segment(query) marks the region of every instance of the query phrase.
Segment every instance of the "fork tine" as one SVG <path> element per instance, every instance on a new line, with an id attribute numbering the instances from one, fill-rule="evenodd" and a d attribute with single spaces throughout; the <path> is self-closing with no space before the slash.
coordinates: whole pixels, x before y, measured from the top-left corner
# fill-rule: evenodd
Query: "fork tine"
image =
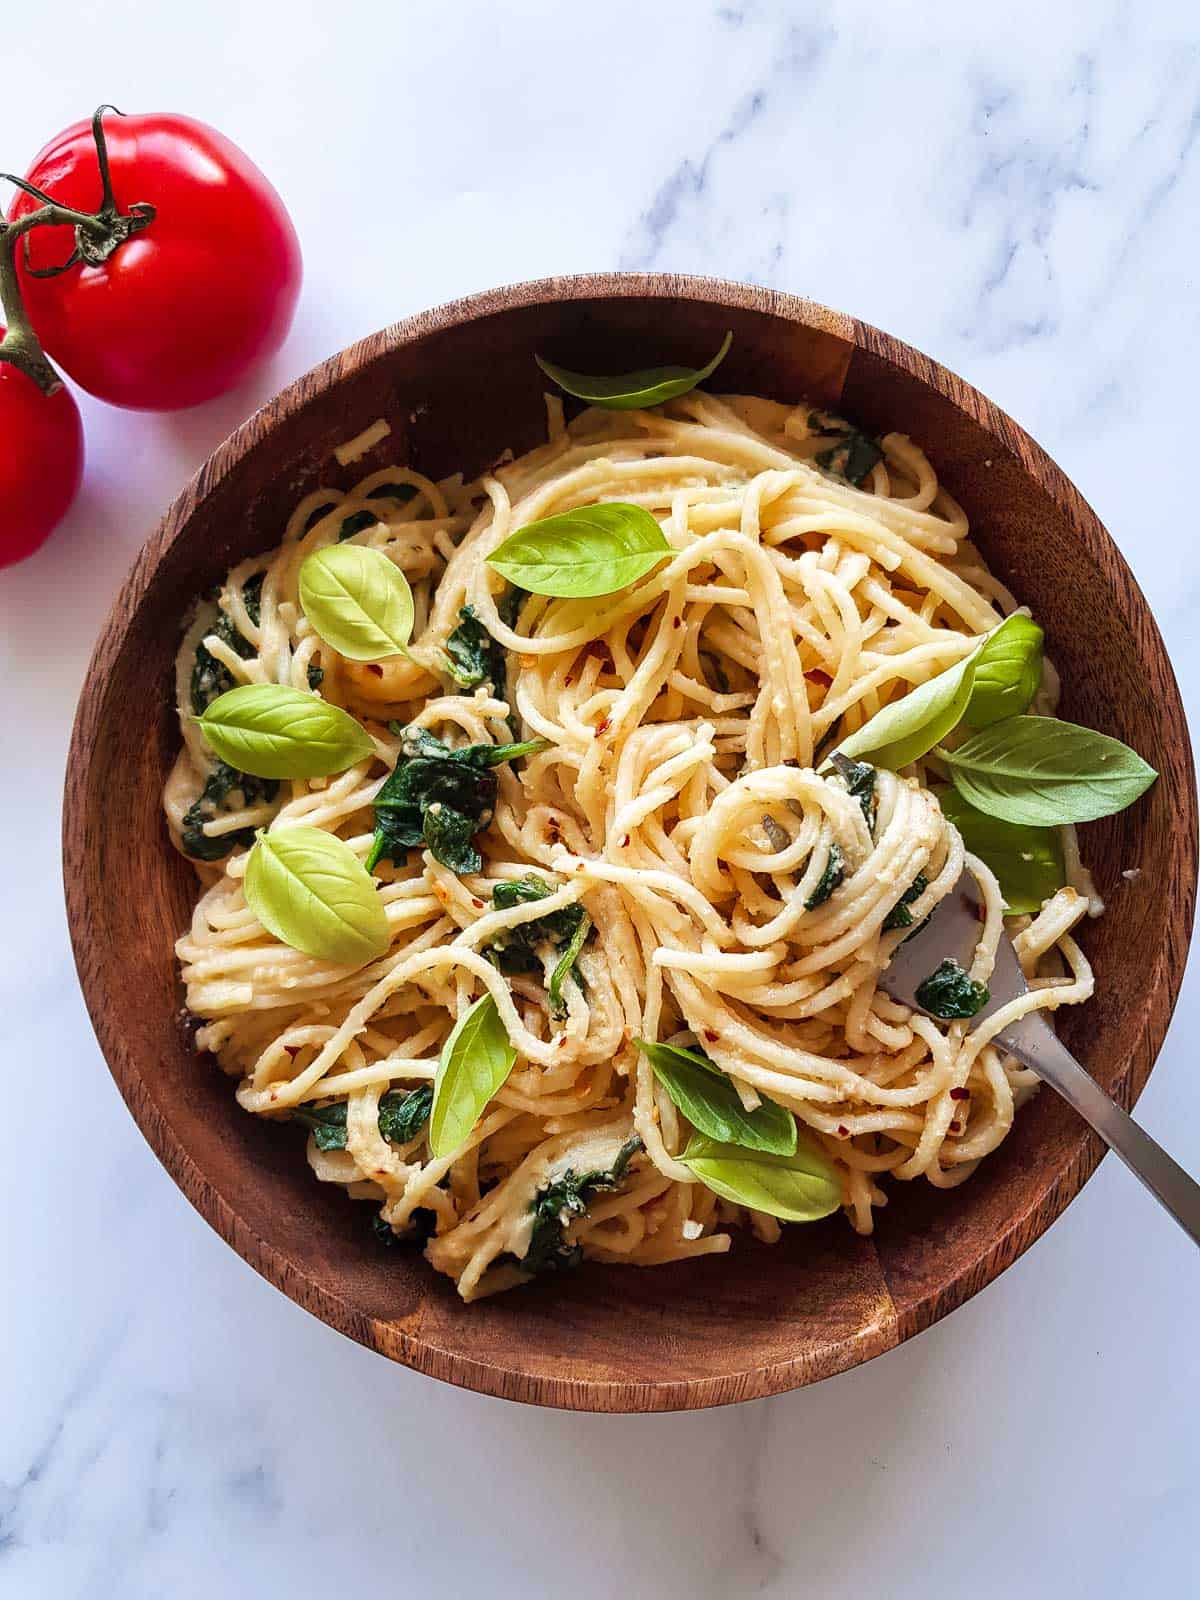
<path id="1" fill-rule="evenodd" d="M 918 986 L 947 958 L 954 960 L 967 971 L 971 966 L 982 929 L 983 909 L 978 887 L 970 871 L 964 871 L 951 893 L 937 906 L 925 925 L 900 944 L 887 967 L 880 974 L 879 985 L 890 997 L 919 1011 L 915 996 Z M 973 1021 L 974 1026 L 1004 1004 L 1026 991 L 1027 986 L 1010 939 L 1003 933 L 998 946 L 994 971 L 988 982 L 991 997 Z"/>

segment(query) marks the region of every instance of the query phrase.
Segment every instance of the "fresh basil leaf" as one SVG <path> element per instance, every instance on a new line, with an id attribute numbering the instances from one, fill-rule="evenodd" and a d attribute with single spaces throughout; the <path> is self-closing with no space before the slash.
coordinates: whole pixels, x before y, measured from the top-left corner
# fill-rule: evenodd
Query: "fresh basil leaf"
<path id="1" fill-rule="evenodd" d="M 486 993 L 459 1018 L 443 1049 L 435 1079 L 430 1127 L 430 1147 L 434 1157 L 449 1157 L 466 1141 L 488 1103 L 510 1075 L 517 1053 L 510 1041 L 492 995 Z"/>
<path id="2" fill-rule="evenodd" d="M 1067 881 L 1061 839 L 1058 829 L 1026 826 L 991 816 L 974 807 L 952 787 L 935 791 L 945 819 L 959 830 L 967 850 L 982 859 L 997 877 L 1009 914 L 1034 913 Z"/>
<path id="3" fill-rule="evenodd" d="M 278 793 L 278 782 L 268 779 L 260 779 L 235 769 L 219 759 L 206 780 L 200 795 L 184 815 L 179 841 L 186 854 L 196 859 L 208 861 L 223 859 L 236 846 L 253 845 L 253 829 L 240 829 L 214 836 L 205 833 L 204 824 L 232 811 L 273 801 Z"/>
<path id="4" fill-rule="evenodd" d="M 573 1269 L 583 1260 L 581 1247 L 566 1242 L 565 1229 L 571 1221 L 586 1214 L 591 1201 L 599 1193 L 613 1191 L 619 1187 L 631 1159 L 643 1146 L 641 1138 L 635 1135 L 620 1148 L 610 1169 L 577 1174 L 570 1168 L 561 1177 L 538 1191 L 531 1207 L 534 1219 L 529 1246 L 519 1263 L 523 1272 L 534 1275 L 546 1272 Z"/>
<path id="5" fill-rule="evenodd" d="M 826 865 L 821 877 L 816 886 L 805 902 L 805 909 L 809 911 L 815 910 L 829 899 L 844 877 L 844 858 L 840 849 L 836 843 L 831 843 Z"/>
<path id="6" fill-rule="evenodd" d="M 789 1110 L 765 1098 L 757 1109 L 747 1112 L 730 1079 L 700 1051 L 635 1039 L 635 1043 L 649 1061 L 657 1079 L 697 1132 L 719 1142 L 785 1156 L 793 1155 L 797 1146 L 796 1120 Z"/>
<path id="7" fill-rule="evenodd" d="M 1050 717 L 1017 716 L 992 725 L 975 734 L 953 751 L 939 751 L 961 795 L 978 809 L 1006 821 L 1038 827 L 1089 821 L 1124 810 L 1153 784 L 1158 774 L 1125 744 L 1101 733 Z"/>
<path id="8" fill-rule="evenodd" d="M 241 771 L 262 778 L 310 778 L 340 772 L 371 755 L 375 745 L 360 724 L 343 709 L 313 694 L 278 684 L 239 685 L 216 698 L 197 720 L 206 739 L 221 760 Z"/>
<path id="9" fill-rule="evenodd" d="M 371 511 L 364 509 L 349 515 L 343 519 L 337 537 L 339 543 L 348 540 L 358 533 L 376 524 L 380 519 Z"/>
<path id="10" fill-rule="evenodd" d="M 535 356 L 538 365 L 549 378 L 567 393 L 604 409 L 623 410 L 647 408 L 688 393 L 709 377 L 724 359 L 731 345 L 733 334 L 728 331 L 715 357 L 702 367 L 694 369 L 682 366 L 663 366 L 612 376 L 592 376 L 573 371 Z"/>
<path id="11" fill-rule="evenodd" d="M 863 758 L 875 765 L 897 770 L 918 759 L 940 742 L 960 721 L 970 698 L 975 658 L 971 655 L 881 709 L 861 727 L 839 742 L 839 752 L 847 758 Z"/>
<path id="12" fill-rule="evenodd" d="M 990 645 L 999 660 L 1017 626 L 1029 620 L 1015 615 L 1002 622 L 985 641 L 961 661 L 881 709 L 875 716 L 839 744 L 842 755 L 868 761 L 895 771 L 924 756 L 952 731 L 962 718 L 971 699 L 978 660 L 983 649 Z"/>
<path id="13" fill-rule="evenodd" d="M 842 1185 L 835 1168 L 823 1150 L 805 1140 L 798 1142 L 794 1155 L 779 1155 L 746 1149 L 695 1134 L 680 1158 L 700 1182 L 725 1199 L 786 1221 L 802 1222 L 818 1220 L 837 1210 L 842 1203 Z"/>
<path id="14" fill-rule="evenodd" d="M 963 720 L 975 727 L 982 727 L 1026 711 L 1040 685 L 1043 665 L 1043 630 L 1028 617 L 1018 613 L 1012 615 L 982 646 L 976 658 L 973 685 Z"/>
<path id="15" fill-rule="evenodd" d="M 334 544 L 315 551 L 306 556 L 299 573 L 299 597 L 306 616 L 319 637 L 346 658 L 357 661 L 373 661 L 403 653 L 411 636 L 414 617 L 413 597 L 407 581 L 398 566 L 380 551 L 366 546 Z"/>
<path id="16" fill-rule="evenodd" d="M 498 786 L 492 767 L 546 749 L 546 741 L 536 740 L 498 746 L 474 745 L 452 750 L 425 729 L 412 727 L 401 730 L 402 742 L 396 766 L 375 798 L 375 840 L 367 861 L 368 872 L 382 859 L 400 860 L 408 849 L 426 844 L 436 859 L 457 873 L 478 871 L 482 859 L 469 841 L 491 821 Z"/>
<path id="17" fill-rule="evenodd" d="M 562 995 L 562 985 L 576 963 L 591 929 L 591 919 L 584 913 L 574 934 L 562 954 L 552 973 L 547 991 L 550 1004 L 550 1015 L 559 1021 L 567 1015 L 567 1007 Z"/>
<path id="18" fill-rule="evenodd" d="M 928 881 L 924 873 L 918 873 L 909 887 L 904 892 L 888 914 L 882 925 L 882 931 L 886 932 L 911 927 L 914 919 L 909 907 L 924 893 L 928 886 Z"/>
<path id="19" fill-rule="evenodd" d="M 249 855 L 243 885 L 246 902 L 267 931 L 283 942 L 315 958 L 358 967 L 387 951 L 390 941 L 387 917 L 375 884 L 349 847 L 329 831 L 305 826 L 290 826 L 261 833 Z"/>
<path id="20" fill-rule="evenodd" d="M 975 1016 L 990 999 L 990 993 L 986 985 L 971 978 L 958 962 L 947 957 L 915 990 L 915 1000 L 920 1007 L 942 1020 L 966 1019 Z"/>
<path id="21" fill-rule="evenodd" d="M 568 598 L 584 598 L 608 595 L 640 579 L 673 553 L 658 521 L 644 508 L 624 502 L 608 502 L 573 510 L 530 523 L 511 535 L 487 558 L 490 565 L 515 584 L 535 594 Z"/>

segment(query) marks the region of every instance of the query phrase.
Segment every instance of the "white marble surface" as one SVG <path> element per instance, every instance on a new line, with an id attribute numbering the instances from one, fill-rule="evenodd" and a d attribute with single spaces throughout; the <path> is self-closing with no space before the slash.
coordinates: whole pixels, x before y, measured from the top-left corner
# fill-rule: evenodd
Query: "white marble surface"
<path id="1" fill-rule="evenodd" d="M 0 1596 L 83 1600 L 353 1594 L 609 1596 L 1062 1596 L 1200 1592 L 1194 1543 L 1198 1292 L 1195 1253 L 1112 1159 L 1027 1257 L 956 1315 L 899 1351 L 815 1389 L 723 1412 L 659 1418 L 599 1418 L 536 1412 L 439 1386 L 345 1342 L 260 1281 L 192 1212 L 141 1141 L 102 1066 L 74 983 L 56 865 L 59 794 L 73 702 L 103 612 L 155 517 L 209 449 L 263 397 L 331 351 L 394 318 L 474 289 L 554 271 L 661 266 L 765 281 L 862 314 L 960 370 L 1024 422 L 1082 487 L 1121 544 L 1157 611 L 1193 714 L 1200 706 L 1200 543 L 1194 501 L 1200 23 L 1192 0 L 832 3 L 509 0 L 509 4 L 210 0 L 204 7 L 114 1 L 29 10 L 5 28 L 3 160 L 20 165 L 51 132 L 108 98 L 131 109 L 175 107 L 211 120 L 244 145 L 289 200 L 308 256 L 297 328 L 275 363 L 238 394 L 177 418 L 134 417 L 86 404 L 92 470 L 75 514 L 37 559 L 0 576 L 0 720 L 6 845 L 0 1003 L 6 1153 L 0 1165 Z M 1200 1168 L 1200 1099 L 1193 1044 L 1200 993 L 1193 973 L 1140 1114 L 1185 1160 Z"/>

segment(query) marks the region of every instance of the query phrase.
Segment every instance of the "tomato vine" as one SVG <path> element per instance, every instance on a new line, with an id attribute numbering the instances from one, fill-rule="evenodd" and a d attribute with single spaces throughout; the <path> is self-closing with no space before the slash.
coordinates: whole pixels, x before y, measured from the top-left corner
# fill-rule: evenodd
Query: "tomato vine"
<path id="1" fill-rule="evenodd" d="M 0 359 L 24 373 L 49 397 L 62 387 L 62 379 L 47 358 L 28 315 L 19 283 L 16 252 L 24 238 L 25 269 L 31 276 L 41 278 L 57 276 L 79 263 L 91 266 L 103 264 L 122 244 L 153 222 L 156 208 L 147 202 L 134 202 L 125 213 L 116 206 L 103 125 L 105 111 L 123 115 L 115 106 L 100 105 L 91 121 L 102 185 L 100 209 L 89 214 L 63 205 L 43 190 L 13 174 L 0 173 L 0 179 L 11 183 L 40 203 L 40 208 L 11 220 L 0 220 L 0 299 L 6 326 L 0 345 Z M 74 231 L 75 247 L 66 261 L 39 269 L 33 268 L 28 249 L 29 234 L 39 226 L 71 226 Z"/>

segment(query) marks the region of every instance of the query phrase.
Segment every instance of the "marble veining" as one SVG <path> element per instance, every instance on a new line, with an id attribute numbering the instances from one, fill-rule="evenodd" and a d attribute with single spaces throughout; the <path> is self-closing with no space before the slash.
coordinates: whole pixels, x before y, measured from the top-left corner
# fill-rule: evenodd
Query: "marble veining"
<path id="1" fill-rule="evenodd" d="M 5 165 L 101 99 L 190 110 L 230 132 L 270 174 L 292 206 L 308 257 L 299 323 L 280 357 L 236 394 L 174 419 L 121 414 L 84 401 L 92 468 L 76 512 L 37 559 L 0 576 L 0 724 L 6 833 L 0 1055 L 9 1070 L 0 1179 L 0 1600 L 176 1600 L 372 1593 L 541 1597 L 919 1597 L 968 1589 L 973 1600 L 1200 1592 L 1192 1517 L 1200 1453 L 1190 1402 L 1200 1376 L 1195 1254 L 1111 1160 L 1037 1247 L 955 1316 L 893 1353 L 813 1389 L 724 1411 L 648 1419 L 575 1416 L 520 1408 L 436 1385 L 340 1339 L 258 1279 L 190 1210 L 141 1141 L 102 1067 L 74 981 L 58 884 L 58 799 L 74 701 L 102 615 L 154 519 L 211 448 L 274 389 L 358 335 L 420 308 L 500 281 L 617 266 L 738 276 L 808 295 L 876 322 L 962 372 L 1028 426 L 1080 486 L 1117 538 L 1156 610 L 1190 708 L 1200 705 L 1200 552 L 1190 480 L 1197 422 L 1200 21 L 1190 0 L 1013 0 L 1006 8 L 856 0 L 606 0 L 605 6 L 351 0 L 335 14 L 311 0 L 212 0 L 205 13 L 112 0 L 104 7 L 32 14 L 7 42 Z M 1190 1040 L 1200 1003 L 1193 976 L 1140 1113 L 1183 1161 L 1200 1168 L 1200 1097 Z"/>

